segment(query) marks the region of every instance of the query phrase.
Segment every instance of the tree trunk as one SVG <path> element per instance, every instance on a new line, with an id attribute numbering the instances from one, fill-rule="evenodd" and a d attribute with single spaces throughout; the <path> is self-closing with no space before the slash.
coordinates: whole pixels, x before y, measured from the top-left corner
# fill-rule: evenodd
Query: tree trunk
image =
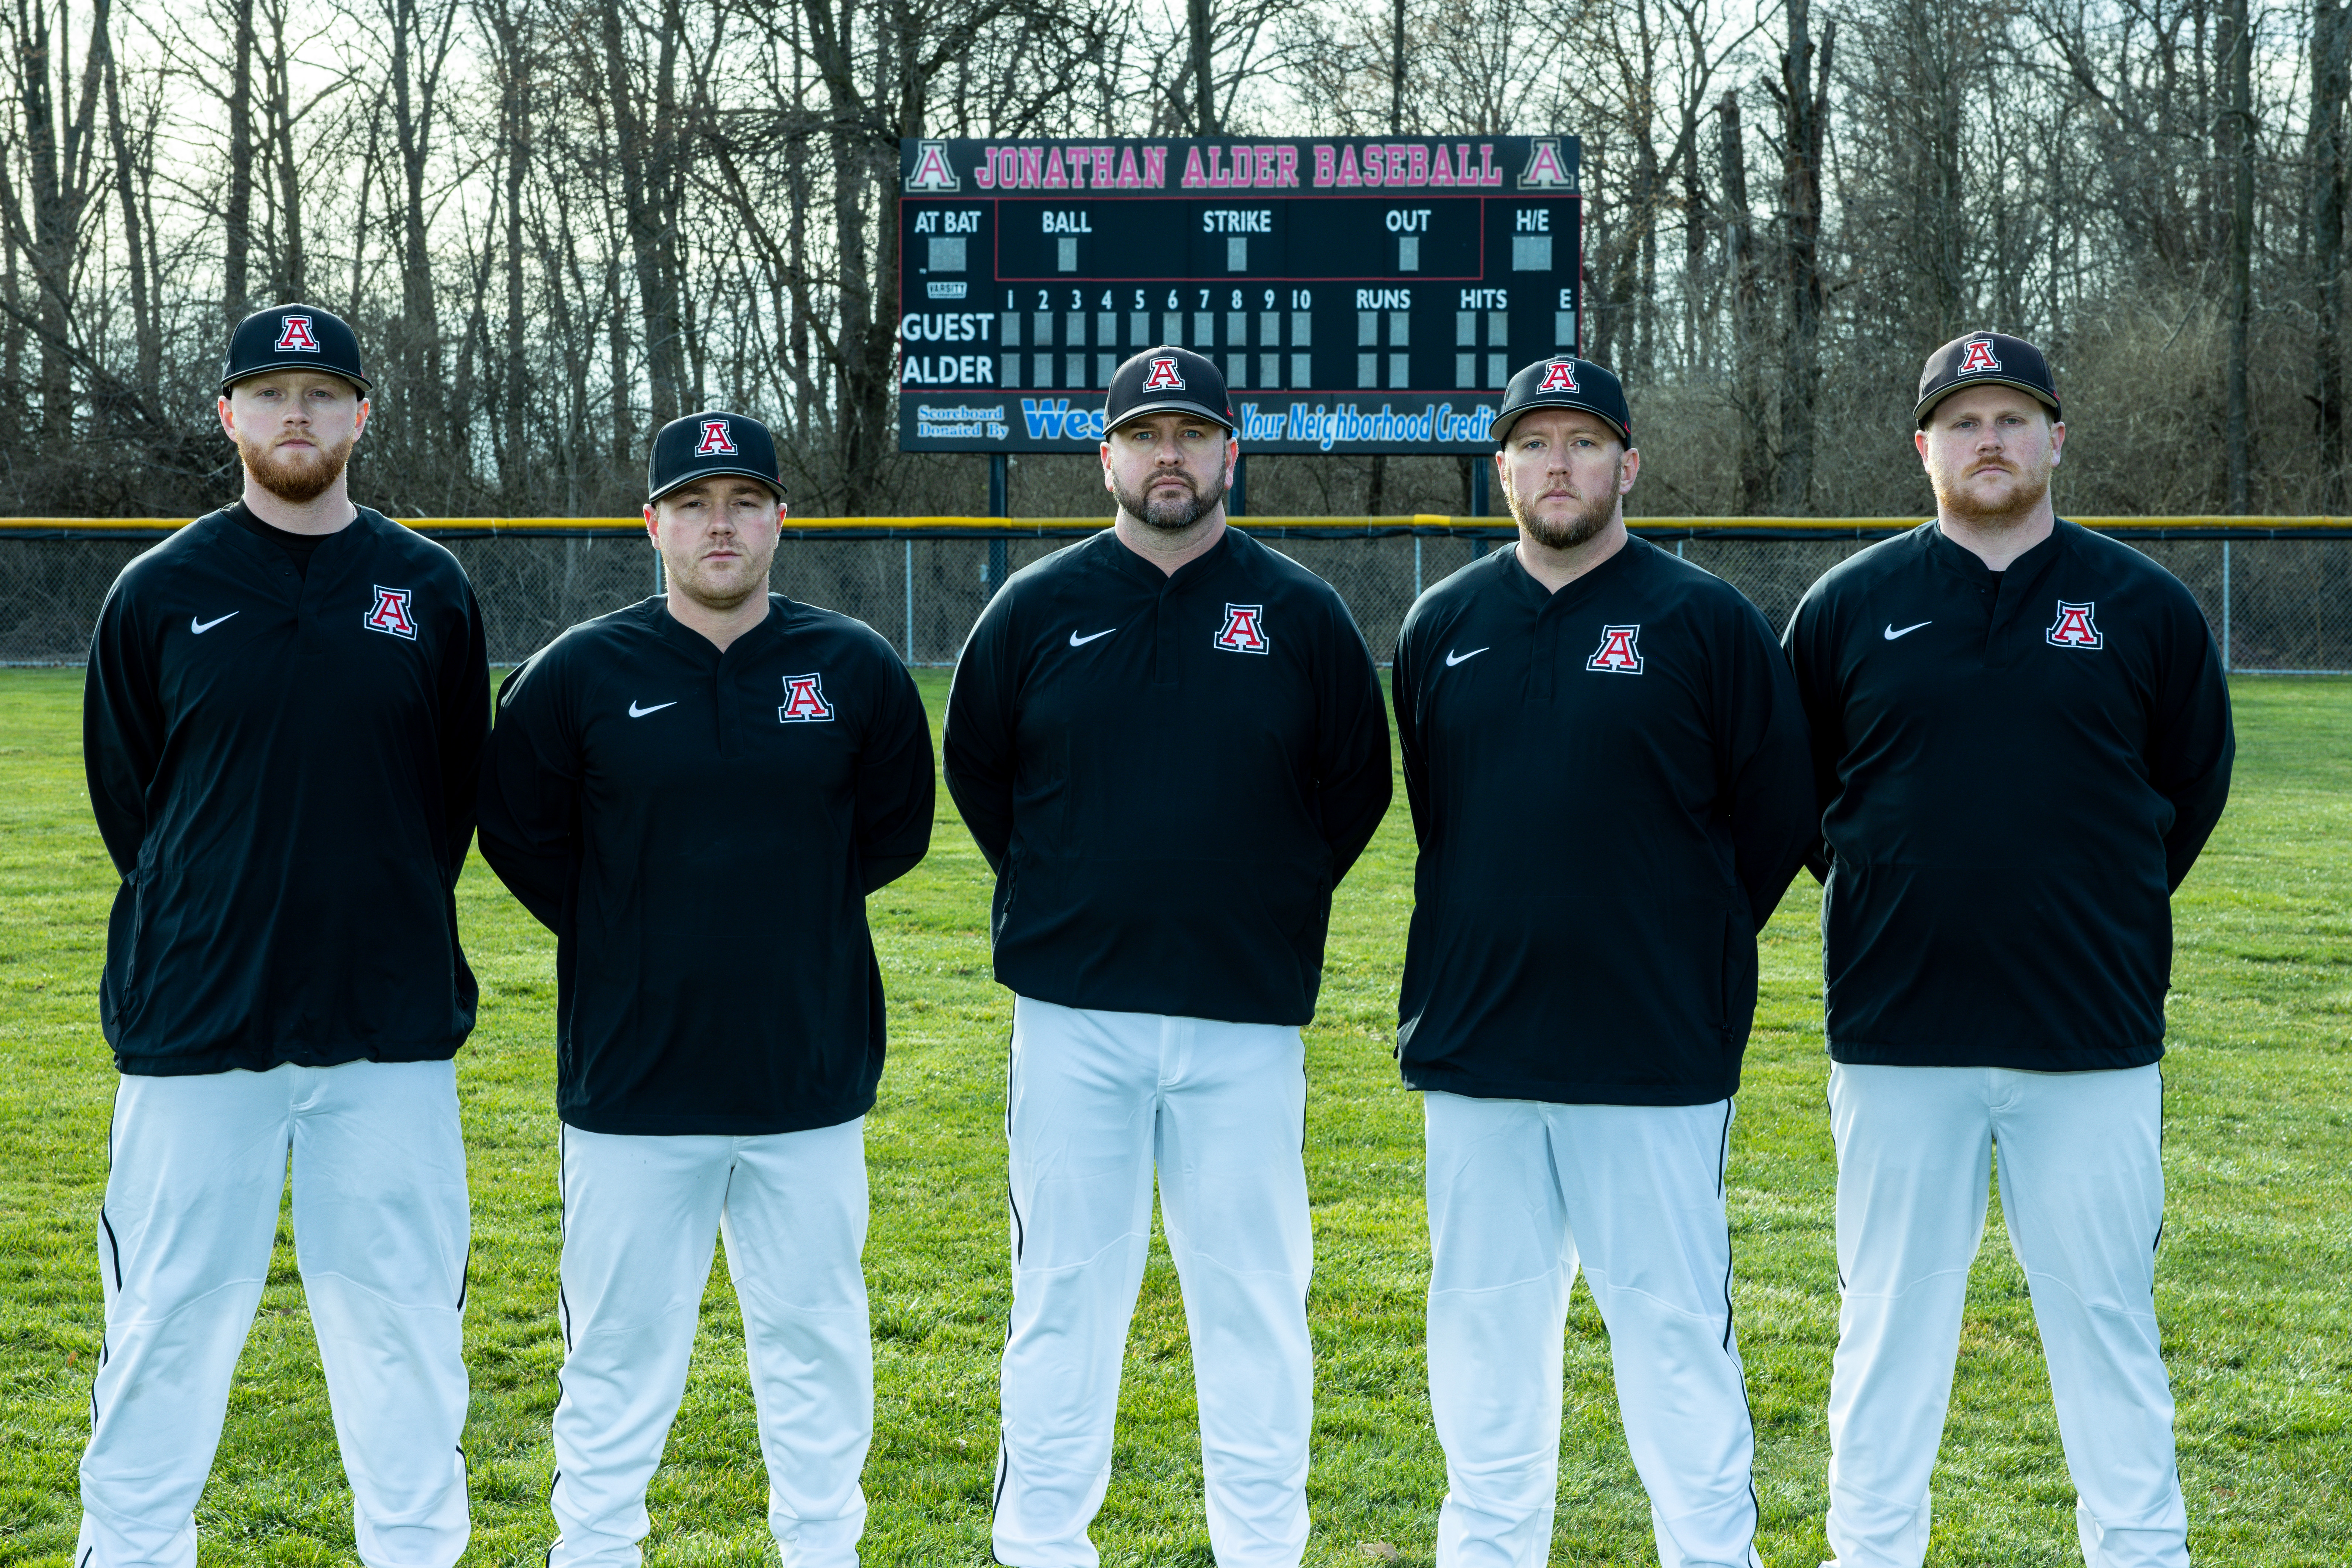
<path id="1" fill-rule="evenodd" d="M 1212 65 L 1210 0 L 1189 0 L 1188 16 L 1192 72 L 1194 82 L 1196 135 L 1205 137 L 1217 134 Z"/>
<path id="2" fill-rule="evenodd" d="M 226 0 L 230 9 L 233 36 L 231 79 L 227 98 L 228 123 L 228 184 L 224 228 L 224 309 L 226 321 L 233 325 L 250 311 L 249 268 L 255 153 L 252 122 L 252 73 L 256 45 L 253 0 Z"/>
<path id="3" fill-rule="evenodd" d="M 2342 312 L 2342 274 L 2347 193 L 2345 113 L 2347 94 L 2352 94 L 2352 52 L 2347 52 L 2352 35 L 2352 10 L 2334 0 L 2314 0 L 2312 38 L 2312 93 L 2308 155 L 2311 180 L 2312 273 L 2315 288 L 2314 400 L 2318 449 L 2321 510 L 2330 515 L 2341 514 L 2345 504 Z"/>
<path id="4" fill-rule="evenodd" d="M 1636 272 L 1632 292 L 1634 310 L 1634 346 L 1630 359 L 1634 374 L 1646 383 L 1654 376 L 1655 361 L 1657 236 L 1664 188 L 1655 142 L 1650 129 L 1651 117 L 1645 112 L 1638 120 L 1634 179 L 1634 205 L 1639 225 L 1639 239 L 1633 254 Z"/>
<path id="5" fill-rule="evenodd" d="M 11 226 L 6 237 L 5 268 L 0 268 L 0 302 L 5 302 L 6 320 L 5 329 L 0 329 L 0 432 L 21 428 L 24 399 L 22 394 L 23 354 L 26 340 L 19 260 L 20 247 L 15 237 L 15 226 Z"/>
<path id="6" fill-rule="evenodd" d="M 625 222 L 643 320 L 653 429 L 680 416 L 685 380 L 682 328 L 677 280 L 668 264 L 667 228 L 660 193 L 670 184 L 685 129 L 675 122 L 677 30 L 665 26 L 654 74 L 655 122 L 649 125 L 632 79 L 625 41 L 623 0 L 604 0 L 601 20 L 606 86 L 614 117 Z"/>
<path id="7" fill-rule="evenodd" d="M 347 320 L 358 320 L 368 252 L 369 210 L 376 182 L 381 146 L 382 100 L 379 95 L 371 109 L 359 183 L 357 216 L 352 230 L 351 280 L 345 312 Z"/>
<path id="8" fill-rule="evenodd" d="M 526 328 L 524 307 L 523 195 L 530 164 L 530 61 L 513 13 L 502 10 L 499 18 L 499 40 L 505 66 L 502 94 L 504 154 L 506 159 L 505 266 L 506 314 L 503 364 L 498 378 L 504 435 L 499 456 L 501 491 L 510 505 L 520 500 L 528 474 L 525 408 L 530 394 L 526 366 Z"/>
<path id="9" fill-rule="evenodd" d="M 2229 109 L 2224 123 L 2229 162 L 2232 174 L 2232 205 L 2226 251 L 2229 300 L 2229 338 L 2225 434 L 2228 463 L 2228 511 L 2240 515 L 2250 510 L 2248 352 L 2252 309 L 2251 260 L 2253 201 L 2252 133 L 2251 95 L 2252 41 L 2247 21 L 2247 0 L 2229 0 L 2220 37 Z"/>
<path id="10" fill-rule="evenodd" d="M 620 261 L 615 256 L 606 263 L 607 346 L 610 369 L 611 459 L 616 469 L 625 469 L 634 453 L 636 435 L 629 404 L 629 390 L 632 378 L 629 373 L 630 343 L 625 321 L 625 291 L 619 274 Z"/>
<path id="11" fill-rule="evenodd" d="M 1394 0 L 1391 16 L 1391 89 L 1389 130 L 1392 136 L 1402 134 L 1406 61 L 1406 0 Z"/>
<path id="12" fill-rule="evenodd" d="M 1679 357 L 1685 367 L 1702 363 L 1702 308 L 1705 290 L 1709 201 L 1700 159 L 1698 124 L 1702 108 L 1695 94 L 1684 105 L 1679 140 L 1685 180 L 1684 206 L 1684 317 Z"/>
<path id="13" fill-rule="evenodd" d="M 110 41 L 100 37 L 92 47 L 105 47 L 105 95 L 115 195 L 121 208 L 125 256 L 132 310 L 135 350 L 134 390 L 151 411 L 158 406 L 162 356 L 162 279 L 151 277 L 151 237 L 142 223 L 139 187 L 152 175 L 152 155 L 143 164 L 134 158 L 131 138 L 123 119 L 117 62 L 111 54 Z"/>
<path id="14" fill-rule="evenodd" d="M 30 264 L 36 290 L 42 435 L 52 443 L 71 437 L 77 396 L 73 377 L 76 352 L 72 338 L 85 213 L 95 188 L 97 106 L 105 73 L 109 9 L 103 2 L 92 11 L 93 37 L 83 62 L 78 95 L 70 63 L 71 38 L 51 33 L 49 11 L 18 1 L 16 21 L 19 60 L 18 88 L 31 221 L 28 234 L 18 237 Z M 12 227 L 23 221 L 11 210 Z"/>
<path id="15" fill-rule="evenodd" d="M 1809 0 L 1787 0 L 1789 36 L 1777 93 L 1783 113 L 1782 221 L 1786 304 L 1780 393 L 1780 437 L 1775 480 L 1776 501 L 1783 515 L 1804 515 L 1811 508 L 1818 377 L 1818 342 L 1824 296 L 1817 261 L 1821 220 L 1821 170 L 1835 33 L 1834 19 L 1824 32 L 1817 68 L 1809 30 Z"/>
<path id="16" fill-rule="evenodd" d="M 463 452 L 466 432 L 447 428 L 443 354 L 432 247 L 427 226 L 428 184 L 442 72 L 450 49 L 456 16 L 455 0 L 383 0 L 383 12 L 391 30 L 393 130 L 401 178 L 400 248 L 402 306 L 395 347 L 407 416 L 400 422 L 418 445 L 415 451 Z"/>
<path id="17" fill-rule="evenodd" d="M 45 439 L 55 440 L 69 436 L 72 394 L 69 365 L 62 352 L 67 323 L 59 269 L 61 243 L 69 251 L 73 237 L 69 228 L 61 233 L 61 158 L 50 78 L 52 40 L 47 6 L 29 8 L 20 0 L 17 7 L 18 88 L 31 221 L 27 254 L 37 294 L 38 384 L 42 408 L 41 431 Z"/>
<path id="18" fill-rule="evenodd" d="M 272 291 L 279 301 L 306 300 L 309 296 L 305 247 L 301 214 L 300 167 L 296 155 L 290 79 L 291 62 L 285 35 L 286 11 L 281 7 L 270 13 L 271 57 L 268 68 L 269 97 L 268 110 L 279 209 L 278 258 Z"/>
<path id="19" fill-rule="evenodd" d="M 1727 90 L 1720 102 L 1721 135 L 1719 157 L 1725 237 L 1724 262 L 1729 296 L 1732 333 L 1731 393 L 1737 414 L 1737 511 L 1743 515 L 1761 515 L 1769 504 L 1773 475 L 1766 423 L 1763 368 L 1764 331 L 1761 279 L 1749 203 L 1739 106 L 1736 93 Z"/>

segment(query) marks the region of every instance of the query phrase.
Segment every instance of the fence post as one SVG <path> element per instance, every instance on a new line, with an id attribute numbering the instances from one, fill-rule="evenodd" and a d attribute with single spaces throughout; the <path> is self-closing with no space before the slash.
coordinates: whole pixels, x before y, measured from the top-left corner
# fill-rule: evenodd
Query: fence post
<path id="1" fill-rule="evenodd" d="M 1423 537 L 1416 531 L 1413 537 L 1413 559 L 1414 563 L 1413 587 L 1414 597 L 1417 602 L 1423 590 Z"/>
<path id="2" fill-rule="evenodd" d="M 904 570 L 906 662 L 911 668 L 915 662 L 914 581 L 912 563 L 912 537 L 904 541 Z"/>
<path id="3" fill-rule="evenodd" d="M 2231 634 L 2231 541 L 2225 537 L 2221 542 L 2221 664 L 2225 676 L 2231 671 L 2232 660 Z"/>
<path id="4" fill-rule="evenodd" d="M 654 594 L 657 597 L 666 595 L 666 587 L 663 559 L 657 545 L 653 548 L 654 563 Z"/>
<path id="5" fill-rule="evenodd" d="M 991 475 L 990 516 L 1002 518 L 1009 516 L 1009 460 L 1006 453 L 991 453 Z M 1002 586 L 1008 574 L 1007 542 L 1000 535 L 990 539 L 985 582 L 986 598 L 992 598 Z"/>

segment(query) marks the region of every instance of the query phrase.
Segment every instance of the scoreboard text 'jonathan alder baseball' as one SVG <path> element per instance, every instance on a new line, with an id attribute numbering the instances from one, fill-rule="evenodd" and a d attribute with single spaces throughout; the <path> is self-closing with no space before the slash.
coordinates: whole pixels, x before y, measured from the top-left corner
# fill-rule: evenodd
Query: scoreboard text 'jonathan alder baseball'
<path id="1" fill-rule="evenodd" d="M 1099 438 L 1104 391 L 1118 363 L 1140 348 L 1173 342 L 1213 357 L 1225 374 L 1246 450 L 1479 453 L 1510 372 L 1533 360 L 1578 347 L 1580 260 L 1580 143 L 1574 136 L 1389 139 L 1006 141 L 908 139 L 900 143 L 900 448 L 941 451 L 1090 451 Z"/>

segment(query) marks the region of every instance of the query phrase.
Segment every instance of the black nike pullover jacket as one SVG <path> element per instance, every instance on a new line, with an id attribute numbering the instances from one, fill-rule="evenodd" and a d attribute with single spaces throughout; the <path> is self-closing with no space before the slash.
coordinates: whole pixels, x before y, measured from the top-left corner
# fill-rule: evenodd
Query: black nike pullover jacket
<path id="1" fill-rule="evenodd" d="M 929 721 L 908 672 L 881 637 L 851 617 L 771 595 L 768 617 L 723 650 L 676 619 L 659 595 L 567 630 L 504 681 L 482 784 L 483 857 L 525 907 L 558 936 L 558 1112 L 566 1124 L 597 1133 L 763 1135 L 838 1125 L 870 1110 L 884 1065 L 887 1025 L 880 973 L 866 917 L 865 896 L 913 868 L 927 851 L 937 790 Z"/>
<path id="2" fill-rule="evenodd" d="M 1423 595 L 1402 623 L 1394 662 L 1393 695 L 1403 772 L 1421 850 L 1400 1007 L 1398 1057 L 1409 1086 L 1484 1098 L 1657 1106 L 1713 1103 L 1736 1092 L 1758 991 L 1756 937 L 1801 866 L 1814 827 L 1805 722 L 1787 665 L 1759 612 L 1730 584 L 1636 538 L 1556 594 L 1532 579 L 1508 546 L 1476 561 Z"/>
<path id="3" fill-rule="evenodd" d="M 464 572 L 447 550 L 362 507 L 352 524 L 318 541 L 299 572 L 285 550 L 219 510 L 196 521 L 126 566 L 103 603 L 89 651 L 84 705 L 84 759 L 93 814 L 121 882 L 112 907 L 100 996 L 102 1029 L 124 1074 L 166 1076 L 452 1058 L 474 1025 L 478 989 L 459 945 L 453 892 L 473 833 L 476 782 L 488 724 L 488 686 L 482 620 Z"/>
<path id="4" fill-rule="evenodd" d="M 1811 724 L 1822 817 L 1822 934 L 1829 1052 L 1843 1063 L 2080 1070 L 2139 1067 L 2161 1058 L 2171 952 L 2170 899 L 2223 813 L 2234 751 L 2230 700 L 2215 642 L 2196 601 L 2175 577 L 2137 551 L 2061 520 L 2049 538 L 1995 574 L 1932 522 L 1862 552 L 1822 576 L 1800 604 L 1785 637 Z"/>
<path id="5" fill-rule="evenodd" d="M 1303 1026 L 1314 1016 L 1332 891 L 1370 839 L 1391 797 L 1391 755 L 1377 674 L 1363 639 L 1335 590 L 1305 568 L 1231 528 L 1211 550 L 1168 575 L 1105 531 L 1015 573 L 983 611 L 959 658 L 944 730 L 944 772 L 955 802 L 997 878 L 992 919 L 996 978 L 1020 995 L 1074 1007 Z"/>

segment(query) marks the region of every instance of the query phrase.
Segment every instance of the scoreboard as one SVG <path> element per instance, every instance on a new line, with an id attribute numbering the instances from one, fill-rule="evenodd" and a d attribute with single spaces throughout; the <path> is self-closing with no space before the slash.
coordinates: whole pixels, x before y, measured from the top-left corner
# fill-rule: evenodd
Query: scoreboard
<path id="1" fill-rule="evenodd" d="M 1389 139 L 1006 141 L 909 139 L 902 142 L 899 210 L 899 447 L 906 451 L 1090 452 L 1101 437 L 1103 395 L 1116 364 L 1141 348 L 1174 342 L 1213 358 L 1226 377 L 1245 451 L 1464 454 L 1489 449 L 1488 430 L 1509 374 L 1533 360 L 1578 347 L 1580 296 L 1580 144 L 1574 136 Z"/>

